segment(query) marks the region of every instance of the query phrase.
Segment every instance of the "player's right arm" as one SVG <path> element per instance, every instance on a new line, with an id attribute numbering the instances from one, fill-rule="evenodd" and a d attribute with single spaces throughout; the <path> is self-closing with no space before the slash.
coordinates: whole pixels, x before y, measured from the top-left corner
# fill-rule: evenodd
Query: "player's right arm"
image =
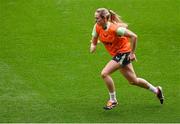
<path id="1" fill-rule="evenodd" d="M 95 52 L 98 40 L 98 35 L 96 31 L 96 25 L 95 23 L 92 33 L 92 38 L 90 42 L 91 42 L 90 47 L 90 53 L 91 53 Z"/>
<path id="2" fill-rule="evenodd" d="M 92 38 L 90 47 L 90 51 L 91 53 L 95 52 L 98 39 L 99 38 L 93 37 Z"/>

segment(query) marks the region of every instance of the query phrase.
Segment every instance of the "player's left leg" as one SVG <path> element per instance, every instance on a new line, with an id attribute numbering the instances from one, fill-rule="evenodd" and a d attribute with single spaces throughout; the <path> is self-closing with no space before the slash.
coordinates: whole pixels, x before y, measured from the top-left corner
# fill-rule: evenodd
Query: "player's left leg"
<path id="1" fill-rule="evenodd" d="M 159 85 L 159 87 L 155 87 L 150 83 L 144 79 L 142 78 L 137 77 L 133 68 L 132 64 L 131 63 L 126 65 L 122 68 L 120 68 L 120 71 L 123 75 L 128 81 L 130 84 L 138 86 L 143 88 L 148 89 L 154 93 L 156 94 L 159 99 L 162 105 L 164 98 L 162 91 L 162 89 Z"/>

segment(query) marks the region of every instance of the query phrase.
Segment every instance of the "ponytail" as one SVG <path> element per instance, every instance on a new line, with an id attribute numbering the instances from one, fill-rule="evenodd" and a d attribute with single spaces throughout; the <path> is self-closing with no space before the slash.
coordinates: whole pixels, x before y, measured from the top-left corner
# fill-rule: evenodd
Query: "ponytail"
<path id="1" fill-rule="evenodd" d="M 121 25 L 122 26 L 127 28 L 129 26 L 121 20 L 121 17 L 112 10 L 108 10 L 110 14 L 110 19 L 109 17 L 110 22 Z"/>

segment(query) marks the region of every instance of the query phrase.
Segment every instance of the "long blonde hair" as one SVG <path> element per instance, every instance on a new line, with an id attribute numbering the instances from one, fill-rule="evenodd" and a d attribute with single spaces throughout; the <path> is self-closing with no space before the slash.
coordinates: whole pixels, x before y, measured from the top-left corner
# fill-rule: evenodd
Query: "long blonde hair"
<path id="1" fill-rule="evenodd" d="M 128 25 L 124 22 L 122 20 L 120 16 L 112 10 L 109 10 L 105 8 L 99 8 L 95 11 L 98 13 L 99 13 L 102 18 L 107 18 L 107 20 L 115 24 L 118 24 L 124 27 L 128 27 Z"/>

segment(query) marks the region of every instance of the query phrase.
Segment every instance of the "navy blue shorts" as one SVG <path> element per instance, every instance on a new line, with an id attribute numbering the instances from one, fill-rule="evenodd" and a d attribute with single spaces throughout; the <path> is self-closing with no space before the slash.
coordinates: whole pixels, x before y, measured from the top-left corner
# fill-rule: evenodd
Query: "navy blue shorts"
<path id="1" fill-rule="evenodd" d="M 128 53 L 119 53 L 112 58 L 112 60 L 113 60 L 120 64 L 121 67 L 123 67 L 129 64 L 130 63 L 131 63 L 130 59 L 128 57 L 130 53 L 131 52 L 126 52 Z"/>

